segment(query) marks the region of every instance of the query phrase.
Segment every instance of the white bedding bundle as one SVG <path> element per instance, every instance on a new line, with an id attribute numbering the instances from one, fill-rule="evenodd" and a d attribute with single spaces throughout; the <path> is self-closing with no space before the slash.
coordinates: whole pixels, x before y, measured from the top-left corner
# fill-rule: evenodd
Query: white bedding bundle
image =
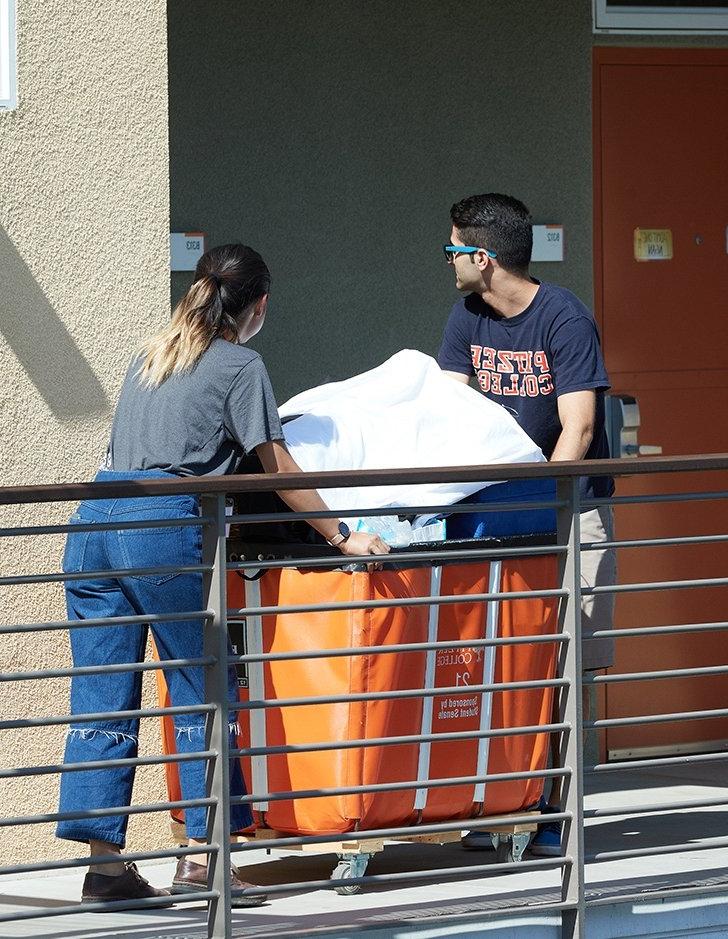
<path id="1" fill-rule="evenodd" d="M 541 451 L 506 409 L 473 389 L 444 375 L 434 359 L 414 350 L 402 350 L 376 368 L 346 380 L 323 385 L 295 396 L 280 408 L 281 418 L 300 415 L 284 424 L 286 442 L 296 462 L 307 471 L 433 467 L 546 461 Z M 389 506 L 431 506 L 455 503 L 492 483 L 474 482 L 337 488 L 321 490 L 322 497 L 332 509 L 381 508 Z"/>

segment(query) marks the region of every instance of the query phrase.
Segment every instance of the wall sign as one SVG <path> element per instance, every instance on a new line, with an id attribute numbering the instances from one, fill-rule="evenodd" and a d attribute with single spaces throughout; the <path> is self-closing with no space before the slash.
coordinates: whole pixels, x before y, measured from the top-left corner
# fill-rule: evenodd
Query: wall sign
<path id="1" fill-rule="evenodd" d="M 637 261 L 647 261 L 668 260 L 673 258 L 673 252 L 672 233 L 670 229 L 645 229 L 635 228 L 634 233 L 634 256 Z"/>
<path id="2" fill-rule="evenodd" d="M 548 225 L 533 225 L 533 243 L 532 262 L 538 262 L 564 261 L 564 235 L 563 226 L 559 224 L 550 224 Z"/>
<path id="3" fill-rule="evenodd" d="M 183 233 L 170 233 L 170 255 L 172 271 L 194 271 L 198 260 L 205 252 L 205 235 L 201 232 L 187 232 Z"/>

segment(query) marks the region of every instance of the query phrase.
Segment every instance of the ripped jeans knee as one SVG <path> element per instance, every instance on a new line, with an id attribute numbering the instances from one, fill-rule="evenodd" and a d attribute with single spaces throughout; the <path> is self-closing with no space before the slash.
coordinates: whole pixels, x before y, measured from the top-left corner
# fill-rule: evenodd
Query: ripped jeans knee
<path id="1" fill-rule="evenodd" d="M 72 727 L 68 729 L 67 736 L 68 740 L 85 741 L 92 741 L 100 736 L 116 744 L 128 742 L 138 746 L 139 739 L 137 733 L 129 733 L 125 731 L 116 730 L 99 727 L 89 726 L 87 727 Z"/>
<path id="2" fill-rule="evenodd" d="M 202 715 L 181 715 L 174 720 L 175 730 L 175 738 L 179 747 L 181 742 L 204 744 L 206 731 L 206 718 Z M 233 744 L 240 733 L 240 726 L 234 715 L 229 715 L 228 729 Z"/>

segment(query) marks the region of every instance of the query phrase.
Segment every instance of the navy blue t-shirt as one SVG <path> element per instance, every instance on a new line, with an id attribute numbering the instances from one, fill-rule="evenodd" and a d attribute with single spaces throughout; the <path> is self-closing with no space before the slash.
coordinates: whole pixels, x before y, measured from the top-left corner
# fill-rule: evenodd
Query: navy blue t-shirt
<path id="1" fill-rule="evenodd" d="M 596 413 L 594 434 L 584 459 L 609 458 L 604 416 L 604 393 L 610 386 L 602 356 L 597 328 L 591 312 L 569 290 L 542 282 L 531 304 L 521 313 L 509 318 L 502 317 L 477 294 L 470 294 L 454 305 L 446 325 L 438 359 L 441 369 L 476 377 L 479 388 L 489 398 L 506 407 L 549 460 L 562 429 L 557 406 L 557 396 L 593 388 L 596 392 Z M 582 480 L 582 496 L 599 498 L 613 494 L 613 480 L 608 477 L 587 477 Z"/>

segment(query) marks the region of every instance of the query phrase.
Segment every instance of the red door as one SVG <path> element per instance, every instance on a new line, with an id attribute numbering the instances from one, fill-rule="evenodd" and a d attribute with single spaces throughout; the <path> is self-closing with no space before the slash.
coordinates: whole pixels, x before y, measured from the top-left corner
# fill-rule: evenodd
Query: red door
<path id="1" fill-rule="evenodd" d="M 603 48 L 594 51 L 595 263 L 595 305 L 614 391 L 636 396 L 641 414 L 640 441 L 662 446 L 664 455 L 728 452 L 728 50 Z M 718 708 L 728 706 L 728 676 L 615 683 L 606 690 L 606 712 L 609 717 Z M 728 631 L 619 640 L 614 673 L 728 664 Z M 617 602 L 617 627 L 728 621 L 728 587 L 621 595 Z M 622 507 L 617 512 L 618 539 L 728 533 L 728 503 L 713 502 Z M 620 583 L 728 576 L 728 548 L 725 544 L 620 551 Z M 710 749 L 728 738 L 728 719 L 614 728 L 607 733 L 606 747 L 613 758 L 644 749 Z M 726 474 L 713 473 L 697 480 L 689 476 L 637 477 L 619 482 L 618 494 L 728 489 Z M 634 229 L 670 232 L 672 259 L 636 260 Z"/>

